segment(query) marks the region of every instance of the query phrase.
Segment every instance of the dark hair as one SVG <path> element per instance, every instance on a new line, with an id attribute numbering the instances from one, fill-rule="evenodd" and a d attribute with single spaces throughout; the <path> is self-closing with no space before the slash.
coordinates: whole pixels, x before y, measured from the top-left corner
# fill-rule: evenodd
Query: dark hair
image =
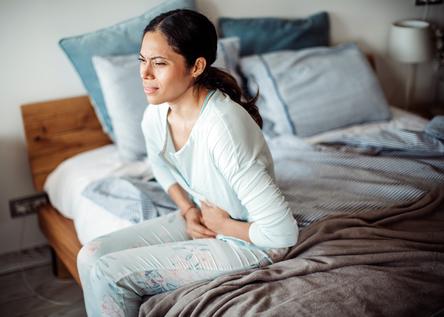
<path id="1" fill-rule="evenodd" d="M 188 67 L 194 66 L 196 60 L 200 57 L 205 58 L 207 64 L 203 73 L 196 78 L 195 85 L 204 87 L 208 89 L 219 89 L 246 110 L 261 128 L 263 123 L 257 107 L 255 104 L 258 94 L 254 98 L 244 101 L 242 91 L 233 76 L 215 67 L 211 66 L 216 59 L 217 49 L 217 35 L 216 30 L 212 22 L 205 16 L 195 11 L 183 9 L 169 11 L 162 14 L 153 19 L 144 29 L 143 36 L 148 32 L 161 31 L 174 51 L 181 55 L 185 58 Z"/>

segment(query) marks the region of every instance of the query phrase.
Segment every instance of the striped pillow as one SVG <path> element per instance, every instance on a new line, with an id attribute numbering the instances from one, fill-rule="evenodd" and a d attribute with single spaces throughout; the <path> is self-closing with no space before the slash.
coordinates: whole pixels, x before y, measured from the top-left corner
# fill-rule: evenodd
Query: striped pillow
<path id="1" fill-rule="evenodd" d="M 323 132 L 356 124 L 377 121 L 390 120 L 391 114 L 388 105 L 378 81 L 365 57 L 354 43 L 350 43 L 332 47 L 317 47 L 294 51 L 281 51 L 259 55 L 254 55 L 242 58 L 240 62 L 241 69 L 248 81 L 248 88 L 251 94 L 255 94 L 259 87 L 260 95 L 257 104 L 263 117 L 273 122 L 274 126 L 274 132 L 278 134 L 293 134 L 303 137 L 307 137 Z"/>

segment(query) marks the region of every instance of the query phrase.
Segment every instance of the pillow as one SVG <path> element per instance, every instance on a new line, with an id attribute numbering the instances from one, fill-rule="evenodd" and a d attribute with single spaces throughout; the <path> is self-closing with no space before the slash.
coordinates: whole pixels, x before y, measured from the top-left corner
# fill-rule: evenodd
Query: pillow
<path id="1" fill-rule="evenodd" d="M 329 18 L 327 12 L 321 12 L 302 19 L 264 18 L 231 18 L 223 17 L 219 19 L 219 31 L 223 37 L 229 37 L 236 36 L 240 38 L 241 47 L 240 56 L 259 54 L 280 50 L 293 50 L 317 46 L 329 46 Z"/>
<path id="2" fill-rule="evenodd" d="M 144 112 L 147 106 L 147 100 L 143 90 L 142 82 L 139 73 L 139 67 L 138 54 L 132 54 L 128 55 L 108 56 L 93 56 L 92 60 L 100 85 L 104 100 L 113 128 L 116 145 L 121 159 L 128 162 L 142 160 L 146 155 L 146 151 L 144 138 L 141 127 L 141 123 Z M 239 78 L 235 68 L 238 63 L 239 42 L 239 38 L 225 38 L 218 41 L 217 58 L 213 65 L 219 67 L 232 74 L 235 78 Z"/>
<path id="3" fill-rule="evenodd" d="M 240 43 L 240 39 L 237 37 L 229 37 L 227 38 L 223 38 L 218 40 L 217 57 L 215 61 L 212 66 L 218 67 L 232 75 L 240 86 L 242 85 L 242 80 L 236 69 L 237 69 L 239 61 Z"/>
<path id="4" fill-rule="evenodd" d="M 72 37 L 64 38 L 59 41 L 59 45 L 63 49 L 78 73 L 91 99 L 92 104 L 105 132 L 114 140 L 114 136 L 112 124 L 105 104 L 96 73 L 95 73 L 92 62 L 92 56 L 97 54 L 101 56 L 131 54 L 138 53 L 140 46 L 142 33 L 146 25 L 156 16 L 164 12 L 175 9 L 184 8 L 194 10 L 195 6 L 194 0 L 168 0 L 148 10 L 142 15 L 94 32 Z"/>
<path id="5" fill-rule="evenodd" d="M 128 162 L 141 160 L 146 156 L 146 152 L 144 139 L 140 124 L 145 110 L 147 106 L 147 100 L 143 90 L 142 82 L 139 73 L 139 67 L 138 54 L 133 54 L 129 55 L 111 56 L 105 57 L 93 56 L 92 61 L 98 77 L 104 100 L 113 130 L 115 141 L 121 160 Z"/>
<path id="6" fill-rule="evenodd" d="M 249 93 L 255 93 L 259 86 L 260 94 L 257 105 L 262 115 L 273 122 L 275 132 L 279 134 L 295 134 L 302 137 L 306 137 L 333 129 L 361 123 L 391 119 L 391 113 L 381 88 L 366 58 L 355 44 L 350 43 L 332 47 L 323 47 L 311 48 L 298 51 L 283 51 L 241 58 L 240 65 L 242 72 L 247 76 Z"/>

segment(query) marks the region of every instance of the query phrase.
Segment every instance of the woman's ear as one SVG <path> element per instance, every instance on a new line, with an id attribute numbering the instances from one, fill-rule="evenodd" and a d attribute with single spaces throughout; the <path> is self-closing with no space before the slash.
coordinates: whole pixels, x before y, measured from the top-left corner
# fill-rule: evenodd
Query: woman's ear
<path id="1" fill-rule="evenodd" d="M 197 58 L 192 70 L 192 75 L 195 79 L 196 78 L 201 74 L 202 74 L 205 69 L 206 65 L 206 60 L 204 57 L 201 57 Z"/>

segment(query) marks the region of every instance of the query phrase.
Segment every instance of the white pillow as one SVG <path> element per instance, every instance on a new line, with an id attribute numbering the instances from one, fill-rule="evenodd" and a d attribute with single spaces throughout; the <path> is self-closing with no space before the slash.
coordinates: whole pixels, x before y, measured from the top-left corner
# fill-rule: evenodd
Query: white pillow
<path id="1" fill-rule="evenodd" d="M 140 123 L 147 105 L 147 100 L 143 90 L 142 82 L 139 73 L 139 66 L 138 55 L 134 54 L 130 55 L 111 56 L 105 57 L 93 56 L 92 61 L 98 77 L 103 94 L 106 107 L 112 123 L 116 143 L 120 158 L 124 161 L 134 161 L 143 159 L 146 155 L 145 143 Z"/>
<path id="2" fill-rule="evenodd" d="M 355 44 L 350 43 L 332 47 L 317 47 L 294 51 L 281 51 L 241 58 L 240 63 L 241 70 L 247 78 L 249 92 L 254 95 L 259 87 L 260 94 L 257 105 L 262 116 L 274 124 L 274 132 L 278 134 L 295 134 L 302 137 L 306 137 L 319 133 L 355 124 L 391 119 L 391 113 L 381 88 L 366 58 Z"/>
<path id="3" fill-rule="evenodd" d="M 215 61 L 212 66 L 218 67 L 232 75 L 240 86 L 242 85 L 242 80 L 236 69 L 238 67 L 240 50 L 240 39 L 237 37 L 226 37 L 218 40 L 217 57 Z"/>
<path id="4" fill-rule="evenodd" d="M 106 56 L 93 56 L 92 61 L 98 77 L 103 94 L 106 107 L 112 122 L 116 143 L 120 158 L 124 161 L 134 161 L 143 159 L 147 155 L 144 138 L 141 128 L 141 123 L 145 109 L 148 106 L 139 73 L 139 63 L 137 54 L 130 55 Z M 222 68 L 230 73 L 240 82 L 240 78 L 236 71 L 236 66 L 239 59 L 239 53 L 240 43 L 238 38 L 226 38 L 218 40 L 218 45 L 217 58 L 213 65 Z"/>

